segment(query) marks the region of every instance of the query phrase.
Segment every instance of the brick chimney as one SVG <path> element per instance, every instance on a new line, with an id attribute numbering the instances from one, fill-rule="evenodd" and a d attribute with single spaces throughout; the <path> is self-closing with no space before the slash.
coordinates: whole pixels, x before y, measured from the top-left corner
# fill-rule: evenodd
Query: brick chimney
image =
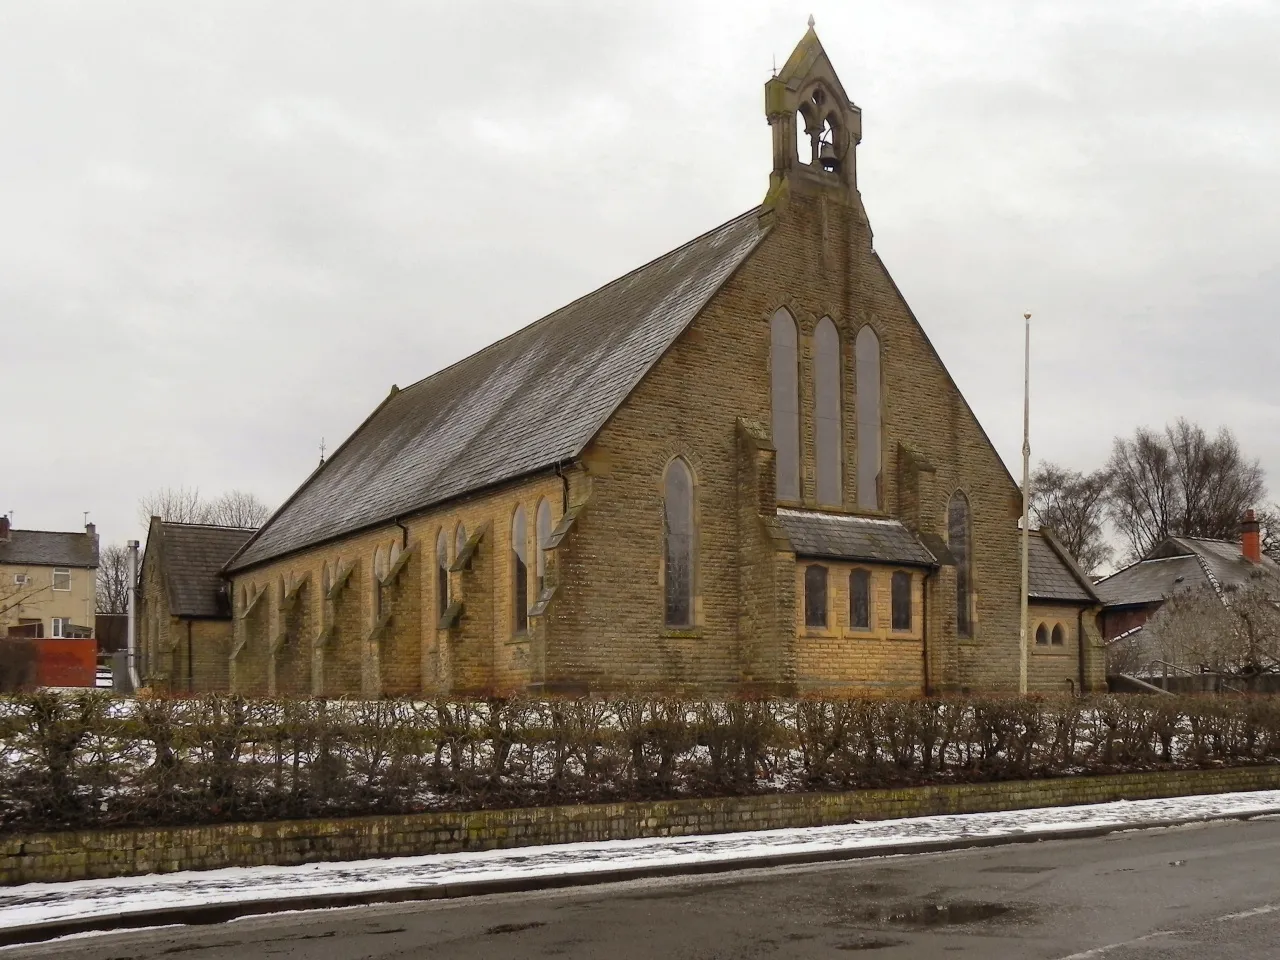
<path id="1" fill-rule="evenodd" d="M 8 542 L 10 539 L 10 518 L 6 515 L 0 515 L 0 542 Z"/>
<path id="2" fill-rule="evenodd" d="M 1261 564 L 1260 526 L 1253 509 L 1248 509 L 1245 513 L 1241 526 L 1241 551 L 1245 558 L 1254 564 Z"/>

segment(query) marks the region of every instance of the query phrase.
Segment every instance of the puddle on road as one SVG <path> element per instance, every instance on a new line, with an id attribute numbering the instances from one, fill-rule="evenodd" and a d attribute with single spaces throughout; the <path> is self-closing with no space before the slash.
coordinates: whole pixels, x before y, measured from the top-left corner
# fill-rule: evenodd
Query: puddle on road
<path id="1" fill-rule="evenodd" d="M 983 902 L 949 902 L 945 903 L 908 903 L 873 905 L 855 908 L 849 913 L 849 919 L 859 923 L 870 923 L 895 927 L 922 928 L 970 924 L 1010 917 L 1015 914 L 1014 908 L 1006 904 Z"/>
<path id="2" fill-rule="evenodd" d="M 859 940 L 836 944 L 834 948 L 840 951 L 867 951 L 885 949 L 903 944 L 905 940 L 889 938 L 868 938 Z"/>

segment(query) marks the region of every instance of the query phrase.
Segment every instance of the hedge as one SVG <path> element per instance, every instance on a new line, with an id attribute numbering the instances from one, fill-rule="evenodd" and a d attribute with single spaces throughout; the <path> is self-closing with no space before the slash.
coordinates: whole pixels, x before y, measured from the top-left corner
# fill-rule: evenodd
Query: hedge
<path id="1" fill-rule="evenodd" d="M 278 700 L 215 696 L 198 699 L 120 699 L 107 694 L 37 694 L 0 698 L 0 832 L 326 817 L 658 798 L 823 790 L 1037 778 L 1150 769 L 1185 769 L 1276 762 L 1280 755 L 1280 700 L 1132 696 L 1069 700 L 1003 698 L 795 700 L 637 698 L 442 700 Z"/>

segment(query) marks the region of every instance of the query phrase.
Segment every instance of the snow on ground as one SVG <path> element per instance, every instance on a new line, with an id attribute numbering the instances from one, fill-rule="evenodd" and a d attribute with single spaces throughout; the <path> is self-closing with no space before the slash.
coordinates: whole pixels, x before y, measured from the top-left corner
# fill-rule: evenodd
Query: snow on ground
<path id="1" fill-rule="evenodd" d="M 0 888 L 0 924 L 8 927 L 60 920 L 203 904 L 394 889 L 516 877 L 583 874 L 595 871 L 740 859 L 750 857 L 928 843 L 974 837 L 1012 836 L 1062 828 L 1116 826 L 1193 818 L 1280 812 L 1279 790 L 1103 804 L 867 822 L 831 827 L 553 845 L 506 850 L 281 867 L 240 868 Z"/>

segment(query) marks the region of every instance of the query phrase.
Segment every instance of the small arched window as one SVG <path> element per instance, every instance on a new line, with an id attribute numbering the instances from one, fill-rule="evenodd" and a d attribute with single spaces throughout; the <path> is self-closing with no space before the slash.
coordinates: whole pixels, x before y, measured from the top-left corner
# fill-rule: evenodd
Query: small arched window
<path id="1" fill-rule="evenodd" d="M 912 580 L 910 573 L 898 571 L 892 574 L 891 585 L 892 629 L 896 631 L 908 631 L 912 629 L 912 598 L 911 594 Z"/>
<path id="2" fill-rule="evenodd" d="M 694 486 L 692 473 L 687 463 L 680 457 L 669 462 L 664 477 L 663 508 L 664 561 L 663 572 L 664 594 L 664 623 L 671 627 L 684 627 L 692 625 L 694 612 L 695 544 Z"/>
<path id="3" fill-rule="evenodd" d="M 1046 624 L 1042 623 L 1037 626 L 1035 637 L 1035 643 L 1039 645 L 1049 646 L 1049 632 Z"/>
<path id="4" fill-rule="evenodd" d="M 814 337 L 815 453 L 817 475 L 817 498 L 820 505 L 839 506 L 843 503 L 841 436 L 842 432 L 841 401 L 841 346 L 839 334 L 833 321 L 827 316 L 818 322 Z"/>
<path id="5" fill-rule="evenodd" d="M 869 630 L 871 626 L 871 578 L 870 571 L 865 569 L 855 569 L 850 572 L 849 579 L 849 597 L 850 601 L 849 624 L 851 629 L 860 630 Z"/>
<path id="6" fill-rule="evenodd" d="M 538 504 L 535 522 L 535 534 L 537 550 L 535 561 L 537 591 L 540 598 L 544 588 L 546 568 L 546 557 L 545 552 L 548 548 L 552 530 L 550 503 L 544 497 Z"/>
<path id="7" fill-rule="evenodd" d="M 859 507 L 878 510 L 881 505 L 882 435 L 881 359 L 879 338 L 871 326 L 866 325 L 858 333 L 855 344 L 857 427 L 857 503 Z"/>
<path id="8" fill-rule="evenodd" d="M 967 497 L 961 491 L 956 491 L 949 501 L 947 523 L 949 548 L 956 564 L 956 623 L 958 636 L 966 638 L 973 636 L 972 597 L 971 521 Z"/>
<path id="9" fill-rule="evenodd" d="M 528 626 L 528 552 L 526 515 L 523 506 L 518 506 L 513 515 L 511 525 L 511 540 L 512 626 L 514 632 L 518 633 L 526 631 Z"/>
<path id="10" fill-rule="evenodd" d="M 804 599 L 805 623 L 806 627 L 824 628 L 828 626 L 827 597 L 828 570 L 825 566 L 817 564 L 806 566 L 804 580 Z"/>
<path id="11" fill-rule="evenodd" d="M 436 553 L 436 591 L 438 616 L 444 616 L 449 604 L 449 537 L 443 528 L 439 533 L 437 540 Z"/>
<path id="12" fill-rule="evenodd" d="M 1065 630 L 1062 624 L 1060 623 L 1054 625 L 1051 635 L 1051 645 L 1058 646 L 1063 646 L 1065 643 Z"/>
<path id="13" fill-rule="evenodd" d="M 776 481 L 776 495 L 779 500 L 795 501 L 800 499 L 800 474 L 798 368 L 798 336 L 796 323 L 786 308 L 777 310 L 771 321 L 771 401 L 773 442 L 775 447 Z"/>

